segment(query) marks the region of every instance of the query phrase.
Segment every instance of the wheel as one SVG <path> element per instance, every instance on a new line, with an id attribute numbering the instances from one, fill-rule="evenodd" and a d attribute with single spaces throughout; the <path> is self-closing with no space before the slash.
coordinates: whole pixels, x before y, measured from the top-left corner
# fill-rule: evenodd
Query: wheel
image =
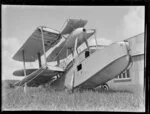
<path id="1" fill-rule="evenodd" d="M 72 89 L 70 89 L 66 88 L 65 91 L 66 93 L 71 94 L 73 93 Z"/>
<path id="2" fill-rule="evenodd" d="M 109 86 L 107 84 L 103 84 L 105 85 L 102 85 L 102 88 L 105 90 L 109 90 Z"/>

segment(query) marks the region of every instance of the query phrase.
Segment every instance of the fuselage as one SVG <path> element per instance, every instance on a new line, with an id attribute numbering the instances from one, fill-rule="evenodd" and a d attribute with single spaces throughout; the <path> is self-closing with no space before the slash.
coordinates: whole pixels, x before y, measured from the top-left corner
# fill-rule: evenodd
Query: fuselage
<path id="1" fill-rule="evenodd" d="M 68 88 L 72 89 L 73 88 L 79 87 L 88 88 L 93 88 L 110 80 L 114 78 L 122 72 L 127 68 L 130 62 L 130 58 L 127 47 L 126 43 L 121 44 L 117 43 L 115 43 L 111 45 L 102 49 L 88 50 L 87 49 L 83 51 L 73 60 L 73 64 L 69 66 L 69 64 L 65 76 L 65 80 L 64 85 Z"/>

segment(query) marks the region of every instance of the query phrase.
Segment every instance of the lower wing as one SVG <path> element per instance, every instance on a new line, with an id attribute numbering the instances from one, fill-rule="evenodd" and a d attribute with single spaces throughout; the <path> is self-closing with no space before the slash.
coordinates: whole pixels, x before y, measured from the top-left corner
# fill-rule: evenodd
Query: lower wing
<path id="1" fill-rule="evenodd" d="M 23 86 L 25 83 L 29 86 L 38 86 L 46 83 L 55 79 L 53 78 L 57 78 L 58 75 L 62 75 L 63 73 L 63 71 L 58 71 L 54 70 L 56 71 L 47 69 L 40 68 L 42 69 L 38 69 L 34 71 L 25 77 L 25 78 L 20 81 L 16 83 L 15 82 L 15 86 Z M 27 71 L 28 73 L 28 68 Z"/>

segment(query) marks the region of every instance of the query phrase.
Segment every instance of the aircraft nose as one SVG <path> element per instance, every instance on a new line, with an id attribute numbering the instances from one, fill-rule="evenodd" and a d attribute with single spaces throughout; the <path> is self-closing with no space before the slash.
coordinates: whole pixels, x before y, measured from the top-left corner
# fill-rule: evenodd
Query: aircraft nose
<path id="1" fill-rule="evenodd" d="M 86 32 L 86 30 L 87 29 L 83 28 L 83 32 Z"/>

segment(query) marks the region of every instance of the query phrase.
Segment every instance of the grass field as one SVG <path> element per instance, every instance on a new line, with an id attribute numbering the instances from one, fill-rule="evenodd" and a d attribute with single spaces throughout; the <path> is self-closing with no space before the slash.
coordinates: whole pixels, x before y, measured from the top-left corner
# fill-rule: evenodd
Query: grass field
<path id="1" fill-rule="evenodd" d="M 145 107 L 143 99 L 139 96 L 136 95 L 132 93 L 126 92 L 113 91 L 101 92 L 86 91 L 82 92 L 76 92 L 72 94 L 67 93 L 64 91 L 51 91 L 45 88 L 28 88 L 28 90 L 27 94 L 24 93 L 22 88 L 17 89 L 13 88 L 3 88 L 2 93 L 2 110 L 48 110 L 75 111 L 130 111 L 144 111 L 144 107 Z"/>

